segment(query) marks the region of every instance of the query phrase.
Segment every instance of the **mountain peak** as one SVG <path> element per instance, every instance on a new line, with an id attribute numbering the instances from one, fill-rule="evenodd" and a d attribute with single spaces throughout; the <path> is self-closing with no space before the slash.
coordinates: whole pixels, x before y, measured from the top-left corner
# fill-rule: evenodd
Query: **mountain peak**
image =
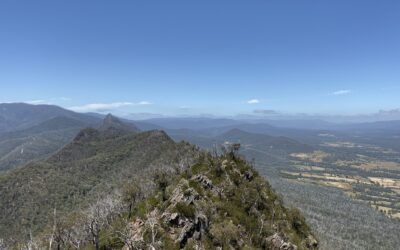
<path id="1" fill-rule="evenodd" d="M 99 128 L 100 131 L 113 130 L 115 130 L 127 132 L 139 132 L 139 130 L 135 125 L 128 123 L 123 122 L 117 117 L 111 114 L 107 114 L 103 120 L 103 121 Z"/>
<path id="2" fill-rule="evenodd" d="M 110 113 L 106 115 L 103 120 L 103 125 L 113 125 L 117 124 L 121 125 L 123 123 L 115 116 L 114 116 Z"/>
<path id="3" fill-rule="evenodd" d="M 104 117 L 103 121 L 106 122 L 117 122 L 121 123 L 121 121 L 115 116 L 110 113 L 109 113 Z"/>

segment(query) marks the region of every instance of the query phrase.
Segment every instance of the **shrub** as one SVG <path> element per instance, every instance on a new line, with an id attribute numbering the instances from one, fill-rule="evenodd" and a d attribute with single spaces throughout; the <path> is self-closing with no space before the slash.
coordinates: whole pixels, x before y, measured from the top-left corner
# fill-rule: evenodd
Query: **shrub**
<path id="1" fill-rule="evenodd" d="M 183 202 L 178 202 L 175 207 L 175 211 L 180 214 L 188 218 L 194 218 L 195 216 L 195 208 Z"/>
<path id="2" fill-rule="evenodd" d="M 224 221 L 221 223 L 219 223 L 212 226 L 210 231 L 211 233 L 214 237 L 214 243 L 217 245 L 223 246 L 234 243 L 239 239 L 239 231 L 236 225 L 233 224 L 232 221 L 226 222 L 228 221 Z"/>

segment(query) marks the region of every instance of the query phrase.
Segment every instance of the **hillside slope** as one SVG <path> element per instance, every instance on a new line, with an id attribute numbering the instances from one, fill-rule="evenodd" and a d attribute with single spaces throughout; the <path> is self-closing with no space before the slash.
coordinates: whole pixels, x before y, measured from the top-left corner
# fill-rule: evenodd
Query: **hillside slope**
<path id="1" fill-rule="evenodd" d="M 129 181 L 120 186 L 122 193 L 92 203 L 89 209 L 78 214 L 73 214 L 62 220 L 54 219 L 54 226 L 49 225 L 46 230 L 32 242 L 33 249 L 42 249 L 48 247 L 50 241 L 51 249 L 68 249 L 72 248 L 87 249 L 122 249 L 126 250 L 143 249 L 274 249 L 296 250 L 305 249 L 318 249 L 318 243 L 304 219 L 297 209 L 287 209 L 266 181 L 243 159 L 237 155 L 237 146 L 227 148 L 227 152 L 220 156 L 212 156 L 204 151 L 196 158 L 196 162 L 189 167 L 176 169 L 171 173 L 159 169 L 151 178 L 154 187 L 149 195 L 144 195 L 141 185 L 142 181 Z"/>
<path id="2" fill-rule="evenodd" d="M 57 209 L 59 215 L 68 213 L 80 207 L 84 207 L 100 195 L 112 193 L 115 188 L 128 179 L 139 175 L 143 171 L 151 167 L 176 165 L 183 158 L 190 158 L 194 150 L 193 146 L 183 143 L 177 144 L 161 131 L 151 131 L 140 133 L 121 130 L 112 126 L 108 126 L 99 130 L 88 128 L 81 131 L 71 143 L 45 161 L 31 163 L 0 176 L 0 235 L 4 238 L 17 241 L 27 240 L 30 233 L 35 234 L 41 231 L 46 224 L 50 221 L 52 210 Z"/>
<path id="3" fill-rule="evenodd" d="M 23 130 L 13 131 L 0 134 L 0 171 L 8 170 L 28 162 L 28 161 L 42 159 L 52 154 L 58 150 L 73 139 L 76 134 L 82 129 L 90 125 L 90 124 L 83 121 L 67 117 L 59 116 L 60 117 L 55 117 Z"/>
<path id="4" fill-rule="evenodd" d="M 316 249 L 318 244 L 300 213 L 296 209 L 292 210 L 285 208 L 282 201 L 274 192 L 266 181 L 251 167 L 244 160 L 237 156 L 232 151 L 222 156 L 214 157 L 207 155 L 201 160 L 175 179 L 165 190 L 161 190 L 153 196 L 137 205 L 133 219 L 126 225 L 129 229 L 129 236 L 124 242 L 124 249 L 143 249 L 147 248 L 166 249 L 286 249 L 290 250 L 301 249 Z"/>
<path id="5" fill-rule="evenodd" d="M 82 114 L 51 105 L 33 105 L 22 103 L 4 103 L 0 105 L 0 172 L 12 169 L 25 164 L 30 161 L 43 159 L 54 153 L 72 140 L 77 133 L 82 129 L 86 127 L 94 127 L 100 123 L 101 119 L 90 115 Z"/>
<path id="6" fill-rule="evenodd" d="M 203 151 L 197 158 L 196 162 L 189 167 L 176 169 L 172 172 L 158 170 L 150 181 L 136 179 L 121 186 L 122 194 L 99 200 L 91 204 L 89 209 L 61 220 L 55 219 L 54 226 L 49 226 L 46 231 L 33 241 L 34 250 L 47 247 L 50 241 L 54 249 L 68 249 L 78 246 L 79 249 L 122 249 L 126 250 L 141 249 L 280 249 L 290 250 L 305 249 L 318 249 L 318 243 L 304 219 L 297 209 L 289 209 L 284 206 L 282 201 L 275 193 L 270 186 L 244 159 L 237 155 L 237 145 L 228 148 L 227 153 L 217 157 Z M 153 186 L 151 194 L 144 195 L 143 188 L 147 190 L 149 186 Z"/>
<path id="7" fill-rule="evenodd" d="M 84 114 L 77 113 L 69 110 L 64 109 L 60 107 L 52 105 L 32 105 L 24 103 L 0 103 L 0 133 L 13 131 L 25 129 L 34 126 L 52 118 L 61 116 L 75 119 L 90 124 L 94 124 L 100 121 L 101 119 L 88 115 Z"/>

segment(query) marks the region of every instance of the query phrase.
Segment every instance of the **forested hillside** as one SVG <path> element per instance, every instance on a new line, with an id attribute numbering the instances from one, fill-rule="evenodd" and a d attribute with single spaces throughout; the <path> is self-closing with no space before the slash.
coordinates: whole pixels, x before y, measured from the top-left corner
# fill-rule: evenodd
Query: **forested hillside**
<path id="1" fill-rule="evenodd" d="M 56 117 L 45 121 L 44 122 L 26 129 L 0 134 L 0 171 L 8 170 L 26 163 L 32 160 L 37 160 L 42 159 L 54 153 L 72 140 L 77 133 L 83 128 L 90 125 L 82 121 L 66 117 Z"/>
<path id="2" fill-rule="evenodd" d="M 133 131 L 128 127 L 121 128 L 119 123 L 114 124 L 107 124 L 98 130 L 90 128 L 82 130 L 71 143 L 45 161 L 30 163 L 25 166 L 0 176 L 0 235 L 5 238 L 7 242 L 28 240 L 30 236 L 40 232 L 47 223 L 52 220 L 53 210 L 57 210 L 58 215 L 62 215 L 86 206 L 100 197 L 112 193 L 126 181 L 135 176 L 139 176 L 150 168 L 176 167 L 184 161 L 192 159 L 196 151 L 194 147 L 185 143 L 177 144 L 161 131 L 151 131 L 140 133 Z"/>
<path id="3" fill-rule="evenodd" d="M 32 105 L 21 103 L 8 103 L 6 104 L 0 104 L 0 172 L 12 169 L 25 164 L 30 161 L 41 160 L 51 155 L 71 141 L 80 130 L 86 127 L 96 127 L 102 120 L 90 115 L 76 113 L 56 106 L 48 105 Z"/>

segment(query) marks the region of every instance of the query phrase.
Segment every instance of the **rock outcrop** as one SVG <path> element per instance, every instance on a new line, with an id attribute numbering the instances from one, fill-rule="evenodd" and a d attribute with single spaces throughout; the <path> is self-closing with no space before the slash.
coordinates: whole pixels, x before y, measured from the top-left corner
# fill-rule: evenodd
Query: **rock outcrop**
<path id="1" fill-rule="evenodd" d="M 289 242 L 286 242 L 282 236 L 278 233 L 276 233 L 271 236 L 267 237 L 265 241 L 266 241 L 265 247 L 268 249 L 279 250 L 297 250 L 297 246 L 296 246 Z"/>

